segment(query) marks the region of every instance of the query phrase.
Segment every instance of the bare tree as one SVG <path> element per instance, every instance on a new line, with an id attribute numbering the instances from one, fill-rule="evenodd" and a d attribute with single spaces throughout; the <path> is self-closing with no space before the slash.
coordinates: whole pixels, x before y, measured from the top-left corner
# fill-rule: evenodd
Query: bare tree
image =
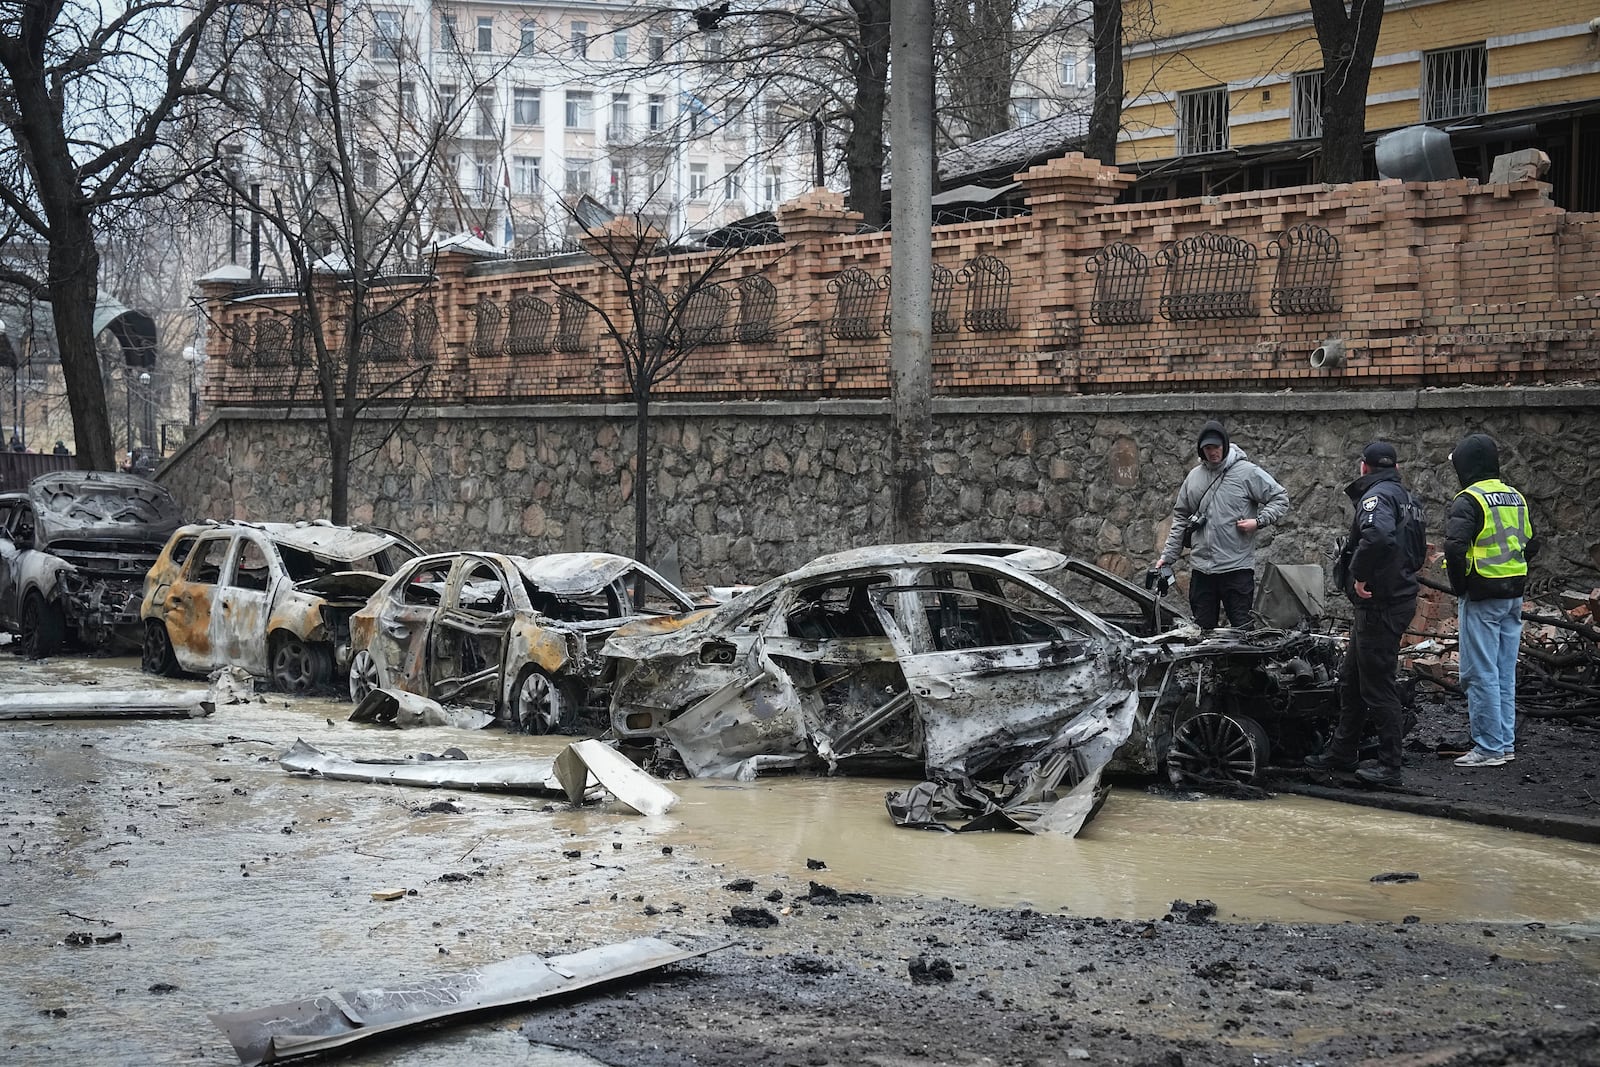
<path id="1" fill-rule="evenodd" d="M 374 9 L 335 0 L 296 0 L 262 9 L 255 24 L 249 76 L 235 79 L 228 100 L 251 134 L 225 146 L 210 193 L 217 202 L 242 201 L 264 233 L 263 270 L 277 274 L 293 305 L 270 304 L 284 320 L 272 326 L 273 360 L 292 404 L 308 382 L 320 409 L 330 457 L 329 511 L 334 523 L 349 521 L 351 462 L 384 444 L 430 379 L 436 320 L 426 319 L 426 294 L 433 281 L 429 245 L 441 223 L 458 225 L 492 213 L 502 171 L 498 156 L 478 162 L 473 187 L 464 194 L 452 170 L 463 116 L 481 103 L 476 90 L 494 77 L 494 71 L 447 64 L 449 82 L 434 78 L 420 60 L 413 28 L 374 17 Z M 257 331 L 257 364 L 266 348 Z"/>
<path id="2" fill-rule="evenodd" d="M 1364 175 L 1365 114 L 1370 76 L 1384 11 L 1384 0 L 1309 0 L 1323 63 L 1321 106 L 1321 160 L 1322 180 L 1331 183 L 1359 181 Z"/>
<path id="3" fill-rule="evenodd" d="M 605 222 L 581 207 L 576 216 L 584 232 L 584 243 L 610 286 L 597 293 L 558 283 L 558 293 L 589 308 L 622 361 L 625 381 L 635 409 L 634 556 L 642 561 L 648 558 L 650 404 L 654 387 L 670 379 L 693 352 L 728 339 L 733 328 L 725 321 L 732 285 L 770 268 L 783 252 L 777 249 L 771 255 L 747 254 L 737 263 L 741 250 L 736 240 L 714 248 L 690 250 L 670 246 L 663 231 L 643 212 L 617 216 Z"/>
<path id="4" fill-rule="evenodd" d="M 210 32 L 232 0 L 139 0 L 113 7 L 76 0 L 30 0 L 7 6 L 0 18 L 0 119 L 6 134 L 0 145 L 0 198 L 10 219 L 48 246 L 44 276 L 0 265 L 0 281 L 49 298 L 82 467 L 111 469 L 115 452 L 92 332 L 101 269 L 96 226 L 103 211 L 126 201 L 162 195 L 192 172 L 193 161 L 170 140 L 173 117 L 185 103 L 210 96 L 223 77 L 230 43 L 226 38 L 210 41 L 222 63 L 200 65 Z"/>

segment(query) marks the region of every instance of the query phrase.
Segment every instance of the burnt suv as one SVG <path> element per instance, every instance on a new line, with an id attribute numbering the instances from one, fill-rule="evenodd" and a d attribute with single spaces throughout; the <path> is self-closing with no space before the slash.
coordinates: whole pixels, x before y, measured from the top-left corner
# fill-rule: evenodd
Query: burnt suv
<path id="1" fill-rule="evenodd" d="M 176 503 L 165 488 L 139 476 L 111 472 L 57 471 L 34 478 L 26 492 L 0 494 L 0 625 L 17 634 L 21 652 L 35 658 L 52 654 L 70 641 L 92 650 L 110 650 L 140 643 L 140 605 L 144 576 L 181 520 Z"/>

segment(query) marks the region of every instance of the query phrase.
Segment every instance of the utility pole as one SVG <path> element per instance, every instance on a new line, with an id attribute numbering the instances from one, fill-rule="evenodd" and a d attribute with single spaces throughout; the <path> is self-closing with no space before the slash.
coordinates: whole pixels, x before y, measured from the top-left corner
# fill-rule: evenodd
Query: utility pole
<path id="1" fill-rule="evenodd" d="M 931 198 L 934 181 L 934 127 L 933 30 L 926 0 L 892 0 L 890 9 L 892 197 L 890 338 L 893 523 L 895 540 L 907 542 L 927 539 L 925 512 L 928 491 L 927 442 L 931 424 L 932 263 L 931 244 Z"/>

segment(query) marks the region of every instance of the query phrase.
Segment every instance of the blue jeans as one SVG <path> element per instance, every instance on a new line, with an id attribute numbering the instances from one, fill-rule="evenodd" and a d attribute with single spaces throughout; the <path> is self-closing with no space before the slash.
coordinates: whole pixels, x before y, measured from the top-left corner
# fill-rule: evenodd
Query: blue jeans
<path id="1" fill-rule="evenodd" d="M 1460 680 L 1467 696 L 1470 730 L 1475 745 L 1486 753 L 1502 753 L 1514 747 L 1516 666 L 1522 628 L 1522 599 L 1469 600 L 1464 598 L 1458 602 Z"/>

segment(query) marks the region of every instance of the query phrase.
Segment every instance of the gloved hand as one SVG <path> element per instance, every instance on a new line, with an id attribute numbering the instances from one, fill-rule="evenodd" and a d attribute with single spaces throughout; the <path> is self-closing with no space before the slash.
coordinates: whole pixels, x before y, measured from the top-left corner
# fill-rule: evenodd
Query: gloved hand
<path id="1" fill-rule="evenodd" d="M 1158 596 L 1164 596 L 1172 587 L 1175 581 L 1175 575 L 1170 565 L 1151 569 L 1146 572 L 1145 579 L 1145 588 L 1149 590 L 1154 589 Z"/>

